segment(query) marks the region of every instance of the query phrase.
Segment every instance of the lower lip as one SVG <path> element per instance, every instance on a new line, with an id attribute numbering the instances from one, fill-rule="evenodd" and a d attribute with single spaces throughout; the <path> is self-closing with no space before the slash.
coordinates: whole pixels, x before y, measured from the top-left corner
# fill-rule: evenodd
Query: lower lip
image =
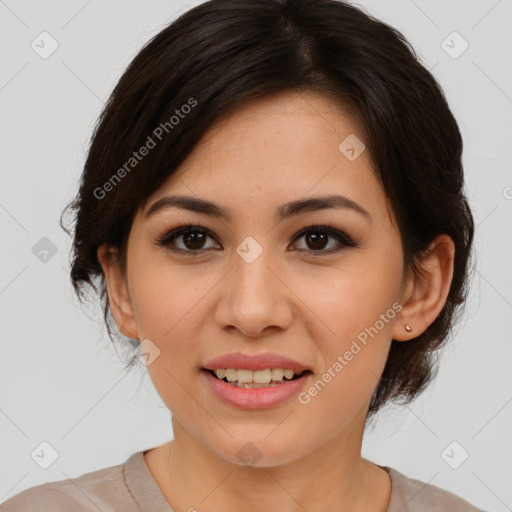
<path id="1" fill-rule="evenodd" d="M 206 379 L 213 392 L 222 400 L 228 404 L 241 409 L 261 409 L 273 407 L 282 403 L 298 393 L 305 385 L 307 381 L 312 374 L 308 372 L 296 379 L 289 381 L 285 381 L 277 386 L 257 388 L 243 388 L 231 385 L 215 377 L 207 370 L 202 370 L 201 373 Z"/>

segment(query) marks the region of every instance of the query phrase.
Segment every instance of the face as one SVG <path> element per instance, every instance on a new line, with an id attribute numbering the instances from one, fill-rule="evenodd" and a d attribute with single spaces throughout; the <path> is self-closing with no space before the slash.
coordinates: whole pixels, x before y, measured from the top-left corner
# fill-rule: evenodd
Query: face
<path id="1" fill-rule="evenodd" d="M 260 467 L 289 463 L 335 441 L 361 436 L 369 401 L 383 369 L 395 330 L 404 289 L 402 245 L 383 191 L 372 170 L 368 152 L 354 145 L 354 136 L 365 142 L 353 118 L 332 100 L 320 95 L 288 92 L 249 102 L 211 129 L 178 170 L 148 200 L 135 217 L 128 241 L 126 275 L 114 317 L 122 333 L 145 342 L 149 353 L 147 370 L 159 395 L 171 411 L 176 425 L 225 460 L 241 465 L 241 453 L 248 450 Z M 297 381 L 248 391 L 219 381 L 204 369 L 214 358 L 235 353 L 252 356 L 270 353 L 291 359 L 309 370 Z M 225 214 L 225 218 L 162 203 L 148 215 L 153 205 L 164 198 L 180 195 L 215 203 Z M 345 197 L 337 205 L 320 208 L 282 208 L 289 203 L 334 195 Z M 175 231 L 182 226 L 192 226 L 186 231 Z M 286 392 L 277 389 L 287 385 Z"/>

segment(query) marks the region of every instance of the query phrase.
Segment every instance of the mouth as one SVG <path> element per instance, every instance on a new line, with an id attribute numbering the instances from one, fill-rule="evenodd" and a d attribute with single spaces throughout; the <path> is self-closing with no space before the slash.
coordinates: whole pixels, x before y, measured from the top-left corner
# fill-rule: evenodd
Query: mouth
<path id="1" fill-rule="evenodd" d="M 207 389 L 218 399 L 227 405 L 240 409 L 267 409 L 282 405 L 289 401 L 309 384 L 313 377 L 313 371 L 306 364 L 294 360 L 281 354 L 269 352 L 253 354 L 239 352 L 221 355 L 201 366 L 200 372 Z"/>
<path id="2" fill-rule="evenodd" d="M 231 368 L 221 368 L 214 370 L 203 368 L 203 371 L 208 373 L 217 380 L 234 387 L 251 389 L 277 387 L 292 381 L 300 379 L 312 373 L 311 370 L 296 371 L 289 369 L 273 368 L 269 368 L 261 370 L 237 369 Z"/>

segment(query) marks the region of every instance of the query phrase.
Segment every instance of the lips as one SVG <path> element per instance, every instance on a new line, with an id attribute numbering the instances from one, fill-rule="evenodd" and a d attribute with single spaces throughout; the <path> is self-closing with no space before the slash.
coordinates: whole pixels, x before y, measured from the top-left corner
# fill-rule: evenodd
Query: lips
<path id="1" fill-rule="evenodd" d="M 296 373 L 300 373 L 307 370 L 312 370 L 306 365 L 287 357 L 274 353 L 251 354 L 241 353 L 232 353 L 220 356 L 206 363 L 202 368 L 214 371 L 221 368 L 231 368 L 251 370 L 255 371 L 275 368 L 290 369 Z"/>
<path id="2" fill-rule="evenodd" d="M 268 352 L 257 354 L 250 354 L 238 352 L 219 356 L 207 362 L 201 369 L 201 377 L 214 396 L 226 404 L 239 409 L 265 409 L 278 406 L 289 400 L 308 384 L 313 377 L 313 372 L 307 365 L 282 355 Z M 229 382 L 225 379 L 219 379 L 214 373 L 220 369 L 229 372 L 237 371 L 239 376 L 239 370 L 251 370 L 258 373 L 262 370 L 275 370 L 276 375 L 290 372 L 292 370 L 296 374 L 290 381 L 283 377 L 279 384 L 273 381 L 265 384 L 248 384 L 242 383 L 242 387 L 236 386 L 234 382 Z M 241 380 L 246 380 L 247 374 L 246 372 Z"/>
<path id="3" fill-rule="evenodd" d="M 304 389 L 311 381 L 312 377 L 312 373 L 306 370 L 301 376 L 296 379 L 273 385 L 265 385 L 264 387 L 254 388 L 237 387 L 223 381 L 212 375 L 209 370 L 203 369 L 200 374 L 210 392 L 218 399 L 227 405 L 234 408 L 244 410 L 267 409 L 279 406 L 290 400 Z"/>

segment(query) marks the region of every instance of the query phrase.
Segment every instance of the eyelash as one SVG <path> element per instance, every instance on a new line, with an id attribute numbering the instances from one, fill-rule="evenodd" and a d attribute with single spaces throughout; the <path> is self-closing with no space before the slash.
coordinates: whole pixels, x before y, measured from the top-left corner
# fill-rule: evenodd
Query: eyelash
<path id="1" fill-rule="evenodd" d="M 330 236 L 339 242 L 342 245 L 336 249 L 315 251 L 306 249 L 299 249 L 299 252 L 308 252 L 315 257 L 325 255 L 331 255 L 339 252 L 345 248 L 355 248 L 359 245 L 350 237 L 343 232 L 333 228 L 329 223 L 325 225 L 311 225 L 301 230 L 293 239 L 294 242 L 311 232 L 315 233 L 319 233 Z M 186 250 L 173 248 L 170 243 L 175 239 L 192 232 L 199 233 L 203 233 L 215 240 L 215 238 L 208 229 L 198 223 L 193 225 L 189 224 L 182 224 L 170 230 L 166 230 L 163 235 L 158 236 L 156 240 L 156 244 L 165 248 L 174 253 L 186 254 L 194 257 L 199 256 L 204 252 L 212 249 Z"/>

